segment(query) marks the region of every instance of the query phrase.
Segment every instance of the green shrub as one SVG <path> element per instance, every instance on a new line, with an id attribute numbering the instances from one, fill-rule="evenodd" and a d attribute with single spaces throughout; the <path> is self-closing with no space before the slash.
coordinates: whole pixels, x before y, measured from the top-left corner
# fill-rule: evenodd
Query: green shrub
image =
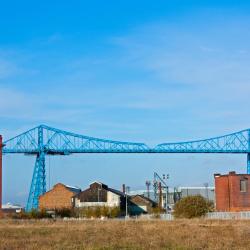
<path id="1" fill-rule="evenodd" d="M 183 198 L 176 203 L 174 207 L 174 213 L 173 213 L 175 218 L 191 218 L 200 217 L 204 216 L 207 212 L 209 212 L 213 210 L 213 202 L 209 201 L 200 195 L 195 195 L 193 196 L 188 196 Z"/>
<path id="2" fill-rule="evenodd" d="M 114 208 L 110 208 L 110 212 L 109 217 L 114 218 L 119 216 L 120 212 L 120 208 L 118 207 L 112 207 Z"/>

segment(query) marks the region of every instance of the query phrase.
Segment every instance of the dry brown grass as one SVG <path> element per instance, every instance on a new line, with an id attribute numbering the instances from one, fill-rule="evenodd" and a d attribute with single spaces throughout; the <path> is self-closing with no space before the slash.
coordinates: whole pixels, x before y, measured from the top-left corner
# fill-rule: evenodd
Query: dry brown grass
<path id="1" fill-rule="evenodd" d="M 152 221 L 118 221 L 114 220 L 102 221 L 26 221 L 0 220 L 0 250 L 4 249 L 8 250 L 15 249 L 79 249 L 221 249 L 250 249 L 250 221 L 241 221 L 237 220 L 233 221 L 191 220 L 161 221 L 154 220 Z"/>

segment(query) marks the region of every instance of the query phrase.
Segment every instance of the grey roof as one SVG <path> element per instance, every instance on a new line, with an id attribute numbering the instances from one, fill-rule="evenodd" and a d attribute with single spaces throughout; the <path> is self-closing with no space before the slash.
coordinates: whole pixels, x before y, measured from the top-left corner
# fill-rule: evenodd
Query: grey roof
<path id="1" fill-rule="evenodd" d="M 66 185 L 65 186 L 66 188 L 72 192 L 77 193 L 81 192 L 81 189 L 77 187 Z"/>
<path id="2" fill-rule="evenodd" d="M 122 192 L 108 187 L 107 190 L 116 194 L 120 196 L 124 196 L 126 195 Z"/>

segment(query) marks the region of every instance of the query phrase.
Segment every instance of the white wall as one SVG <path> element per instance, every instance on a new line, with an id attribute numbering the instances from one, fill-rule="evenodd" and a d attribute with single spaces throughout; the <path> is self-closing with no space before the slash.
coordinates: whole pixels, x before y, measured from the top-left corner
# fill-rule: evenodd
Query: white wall
<path id="1" fill-rule="evenodd" d="M 107 202 L 80 202 L 80 199 L 75 198 L 75 207 L 79 207 L 77 208 L 83 207 L 87 207 L 102 206 L 113 207 L 120 206 L 120 196 L 112 192 L 108 191 L 107 194 Z"/>

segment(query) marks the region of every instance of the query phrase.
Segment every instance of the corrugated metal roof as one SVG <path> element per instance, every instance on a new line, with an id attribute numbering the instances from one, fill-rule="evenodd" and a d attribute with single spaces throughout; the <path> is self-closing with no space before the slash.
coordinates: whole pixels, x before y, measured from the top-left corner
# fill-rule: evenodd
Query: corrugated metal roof
<path id="1" fill-rule="evenodd" d="M 78 187 L 67 185 L 65 185 L 66 188 L 73 192 L 77 193 L 81 192 L 81 189 Z"/>

